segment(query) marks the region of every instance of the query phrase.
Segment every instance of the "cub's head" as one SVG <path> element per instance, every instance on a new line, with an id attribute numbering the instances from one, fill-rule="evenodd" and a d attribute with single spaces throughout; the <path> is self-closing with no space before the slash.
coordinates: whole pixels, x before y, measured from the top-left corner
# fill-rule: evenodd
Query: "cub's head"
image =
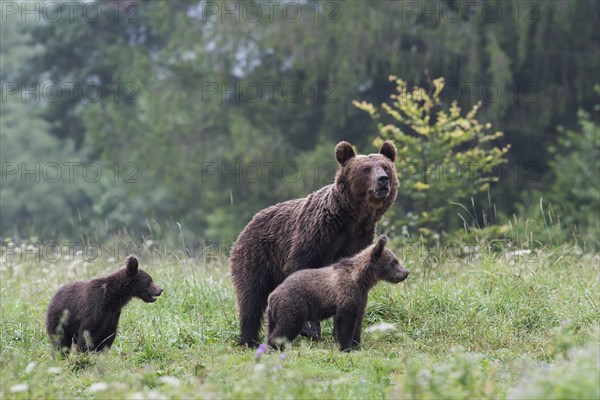
<path id="1" fill-rule="evenodd" d="M 147 273 L 139 268 L 137 258 L 133 256 L 128 256 L 124 262 L 127 279 L 130 280 L 133 292 L 132 295 L 139 298 L 145 302 L 152 302 L 156 301 L 157 297 L 160 296 L 163 290 L 157 285 L 153 281 L 152 277 Z"/>
<path id="2" fill-rule="evenodd" d="M 364 202 L 369 206 L 376 209 L 382 208 L 386 210 L 392 205 L 396 197 L 398 182 L 395 169 L 396 147 L 391 141 L 384 142 L 378 153 L 366 155 L 356 155 L 352 147 L 348 142 L 343 141 L 337 144 L 335 152 L 339 167 L 335 184 L 342 185 L 343 189 L 349 192 L 350 198 Z"/>
<path id="3" fill-rule="evenodd" d="M 387 237 L 382 234 L 376 244 L 372 246 L 371 257 L 371 267 L 374 268 L 378 280 L 384 280 L 393 283 L 397 283 L 401 282 L 407 278 L 410 271 L 406 269 L 401 261 L 399 261 L 393 252 L 385 247 L 387 243 Z"/>

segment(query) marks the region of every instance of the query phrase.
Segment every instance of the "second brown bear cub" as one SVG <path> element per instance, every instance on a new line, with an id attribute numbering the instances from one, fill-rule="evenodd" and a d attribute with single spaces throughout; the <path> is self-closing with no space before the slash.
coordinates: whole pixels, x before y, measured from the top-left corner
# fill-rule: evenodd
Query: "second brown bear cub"
<path id="1" fill-rule="evenodd" d="M 291 275 L 271 293 L 268 299 L 268 344 L 272 347 L 276 347 L 281 339 L 293 340 L 301 331 L 304 324 L 308 321 L 318 321 L 334 316 L 334 337 L 342 351 L 348 351 L 360 343 L 362 323 L 367 303 L 368 291 L 378 282 L 382 280 L 397 283 L 407 279 L 409 272 L 391 251 L 386 248 L 387 237 L 381 236 L 378 242 L 368 247 L 353 257 L 343 259 L 325 268 L 301 270 Z"/>
<path id="2" fill-rule="evenodd" d="M 62 352 L 68 352 L 74 341 L 79 351 L 100 351 L 111 346 L 116 336 L 118 323 L 122 308 L 134 297 L 140 298 L 145 302 L 153 302 L 162 294 L 162 289 L 154 283 L 151 276 L 144 271 L 138 268 L 138 261 L 134 256 L 126 257 L 123 268 L 108 276 L 94 279 L 88 282 L 77 281 L 62 286 L 52 298 L 47 313 L 46 326 L 48 334 L 53 345 Z"/>

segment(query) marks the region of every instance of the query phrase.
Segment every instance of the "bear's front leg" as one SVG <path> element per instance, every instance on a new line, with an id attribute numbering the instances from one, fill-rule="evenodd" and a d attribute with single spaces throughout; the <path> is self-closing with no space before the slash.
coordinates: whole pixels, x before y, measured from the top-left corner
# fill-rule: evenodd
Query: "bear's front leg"
<path id="1" fill-rule="evenodd" d="M 353 348 L 357 348 L 360 346 L 361 338 L 362 325 L 364 317 L 366 304 L 360 308 L 357 318 L 354 330 L 353 337 Z"/>
<path id="2" fill-rule="evenodd" d="M 94 345 L 92 336 L 89 329 L 81 327 L 78 331 L 76 338 L 76 345 L 77 351 L 82 352 L 86 352 L 94 349 Z"/>
<path id="3" fill-rule="evenodd" d="M 307 337 L 313 340 L 317 341 L 321 339 L 321 332 L 320 321 L 308 321 L 303 327 L 301 332 L 301 336 Z"/>
<path id="4" fill-rule="evenodd" d="M 318 248 L 315 243 L 309 241 L 295 246 L 291 252 L 290 256 L 283 268 L 284 273 L 288 276 L 301 269 L 312 268 L 325 265 L 330 260 L 324 260 L 322 255 L 314 250 Z M 301 336 L 307 337 L 313 340 L 321 340 L 321 332 L 320 321 L 310 321 L 305 324 L 304 325 L 300 333 Z M 312 238 L 314 242 L 316 238 Z"/>
<path id="5" fill-rule="evenodd" d="M 339 345 L 340 350 L 347 352 L 352 350 L 355 329 L 357 321 L 357 317 L 356 312 L 347 311 L 338 313 L 334 318 L 334 336 Z"/>
<path id="6" fill-rule="evenodd" d="M 70 352 L 72 345 L 73 341 L 73 337 L 70 335 L 63 335 L 63 336 L 57 339 L 56 342 L 56 347 L 58 350 L 59 354 L 63 355 L 63 356 Z"/>

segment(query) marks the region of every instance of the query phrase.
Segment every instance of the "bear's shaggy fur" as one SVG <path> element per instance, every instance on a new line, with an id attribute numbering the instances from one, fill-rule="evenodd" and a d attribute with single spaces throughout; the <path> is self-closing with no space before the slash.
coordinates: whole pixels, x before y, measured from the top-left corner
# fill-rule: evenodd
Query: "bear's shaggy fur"
<path id="1" fill-rule="evenodd" d="M 46 322 L 47 332 L 54 347 L 63 352 L 69 352 L 74 341 L 78 351 L 100 351 L 111 346 L 116 336 L 118 323 L 122 308 L 135 296 L 146 302 L 156 302 L 156 297 L 161 295 L 162 289 L 154 283 L 150 275 L 144 271 L 138 268 L 138 261 L 134 256 L 126 257 L 123 267 L 116 272 L 108 276 L 94 279 L 88 282 L 77 281 L 62 286 L 53 297 L 48 308 Z"/>
<path id="2" fill-rule="evenodd" d="M 259 342 L 259 330 L 269 294 L 290 274 L 304 268 L 319 268 L 345 257 L 352 256 L 371 244 L 374 238 L 376 224 L 392 205 L 396 197 L 398 183 L 395 167 L 396 149 L 392 142 L 385 141 L 378 154 L 356 155 L 351 145 L 341 141 L 334 150 L 339 166 L 334 183 L 314 192 L 305 198 L 283 202 L 258 212 L 242 231 L 231 251 L 231 275 L 236 292 L 240 318 L 241 338 L 241 345 L 256 346 Z M 312 334 L 318 339 L 320 334 L 318 330 Z"/>
<path id="3" fill-rule="evenodd" d="M 349 351 L 354 346 L 360 344 L 362 323 L 367 303 L 368 291 L 378 282 L 382 280 L 397 283 L 406 279 L 409 273 L 390 250 L 385 247 L 387 239 L 382 235 L 378 242 L 351 258 L 343 259 L 330 266 L 318 269 L 305 269 L 291 275 L 271 293 L 268 299 L 268 345 L 276 348 L 278 339 L 286 339 L 291 342 L 299 333 L 306 322 L 321 320 L 334 316 L 334 337 L 343 351 Z"/>

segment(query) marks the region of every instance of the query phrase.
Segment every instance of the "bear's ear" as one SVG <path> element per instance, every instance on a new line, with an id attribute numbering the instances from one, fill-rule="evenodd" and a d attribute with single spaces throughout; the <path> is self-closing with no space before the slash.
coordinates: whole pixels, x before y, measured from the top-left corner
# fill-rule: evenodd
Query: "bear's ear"
<path id="1" fill-rule="evenodd" d="M 372 252 L 372 259 L 379 259 L 383 253 L 384 250 L 387 243 L 387 238 L 385 235 L 381 235 Z"/>
<path id="2" fill-rule="evenodd" d="M 382 145 L 380 149 L 380 153 L 389 159 L 393 162 L 395 162 L 395 160 L 397 152 L 395 145 L 390 141 L 385 141 Z"/>
<path id="3" fill-rule="evenodd" d="M 138 270 L 138 262 L 137 258 L 133 256 L 130 256 L 125 259 L 126 270 L 129 275 L 133 275 L 137 274 Z"/>
<path id="4" fill-rule="evenodd" d="M 351 144 L 345 141 L 340 141 L 336 146 L 335 151 L 336 159 L 338 163 L 343 165 L 345 162 L 354 157 L 355 157 L 355 153 L 353 148 L 352 148 Z"/>

